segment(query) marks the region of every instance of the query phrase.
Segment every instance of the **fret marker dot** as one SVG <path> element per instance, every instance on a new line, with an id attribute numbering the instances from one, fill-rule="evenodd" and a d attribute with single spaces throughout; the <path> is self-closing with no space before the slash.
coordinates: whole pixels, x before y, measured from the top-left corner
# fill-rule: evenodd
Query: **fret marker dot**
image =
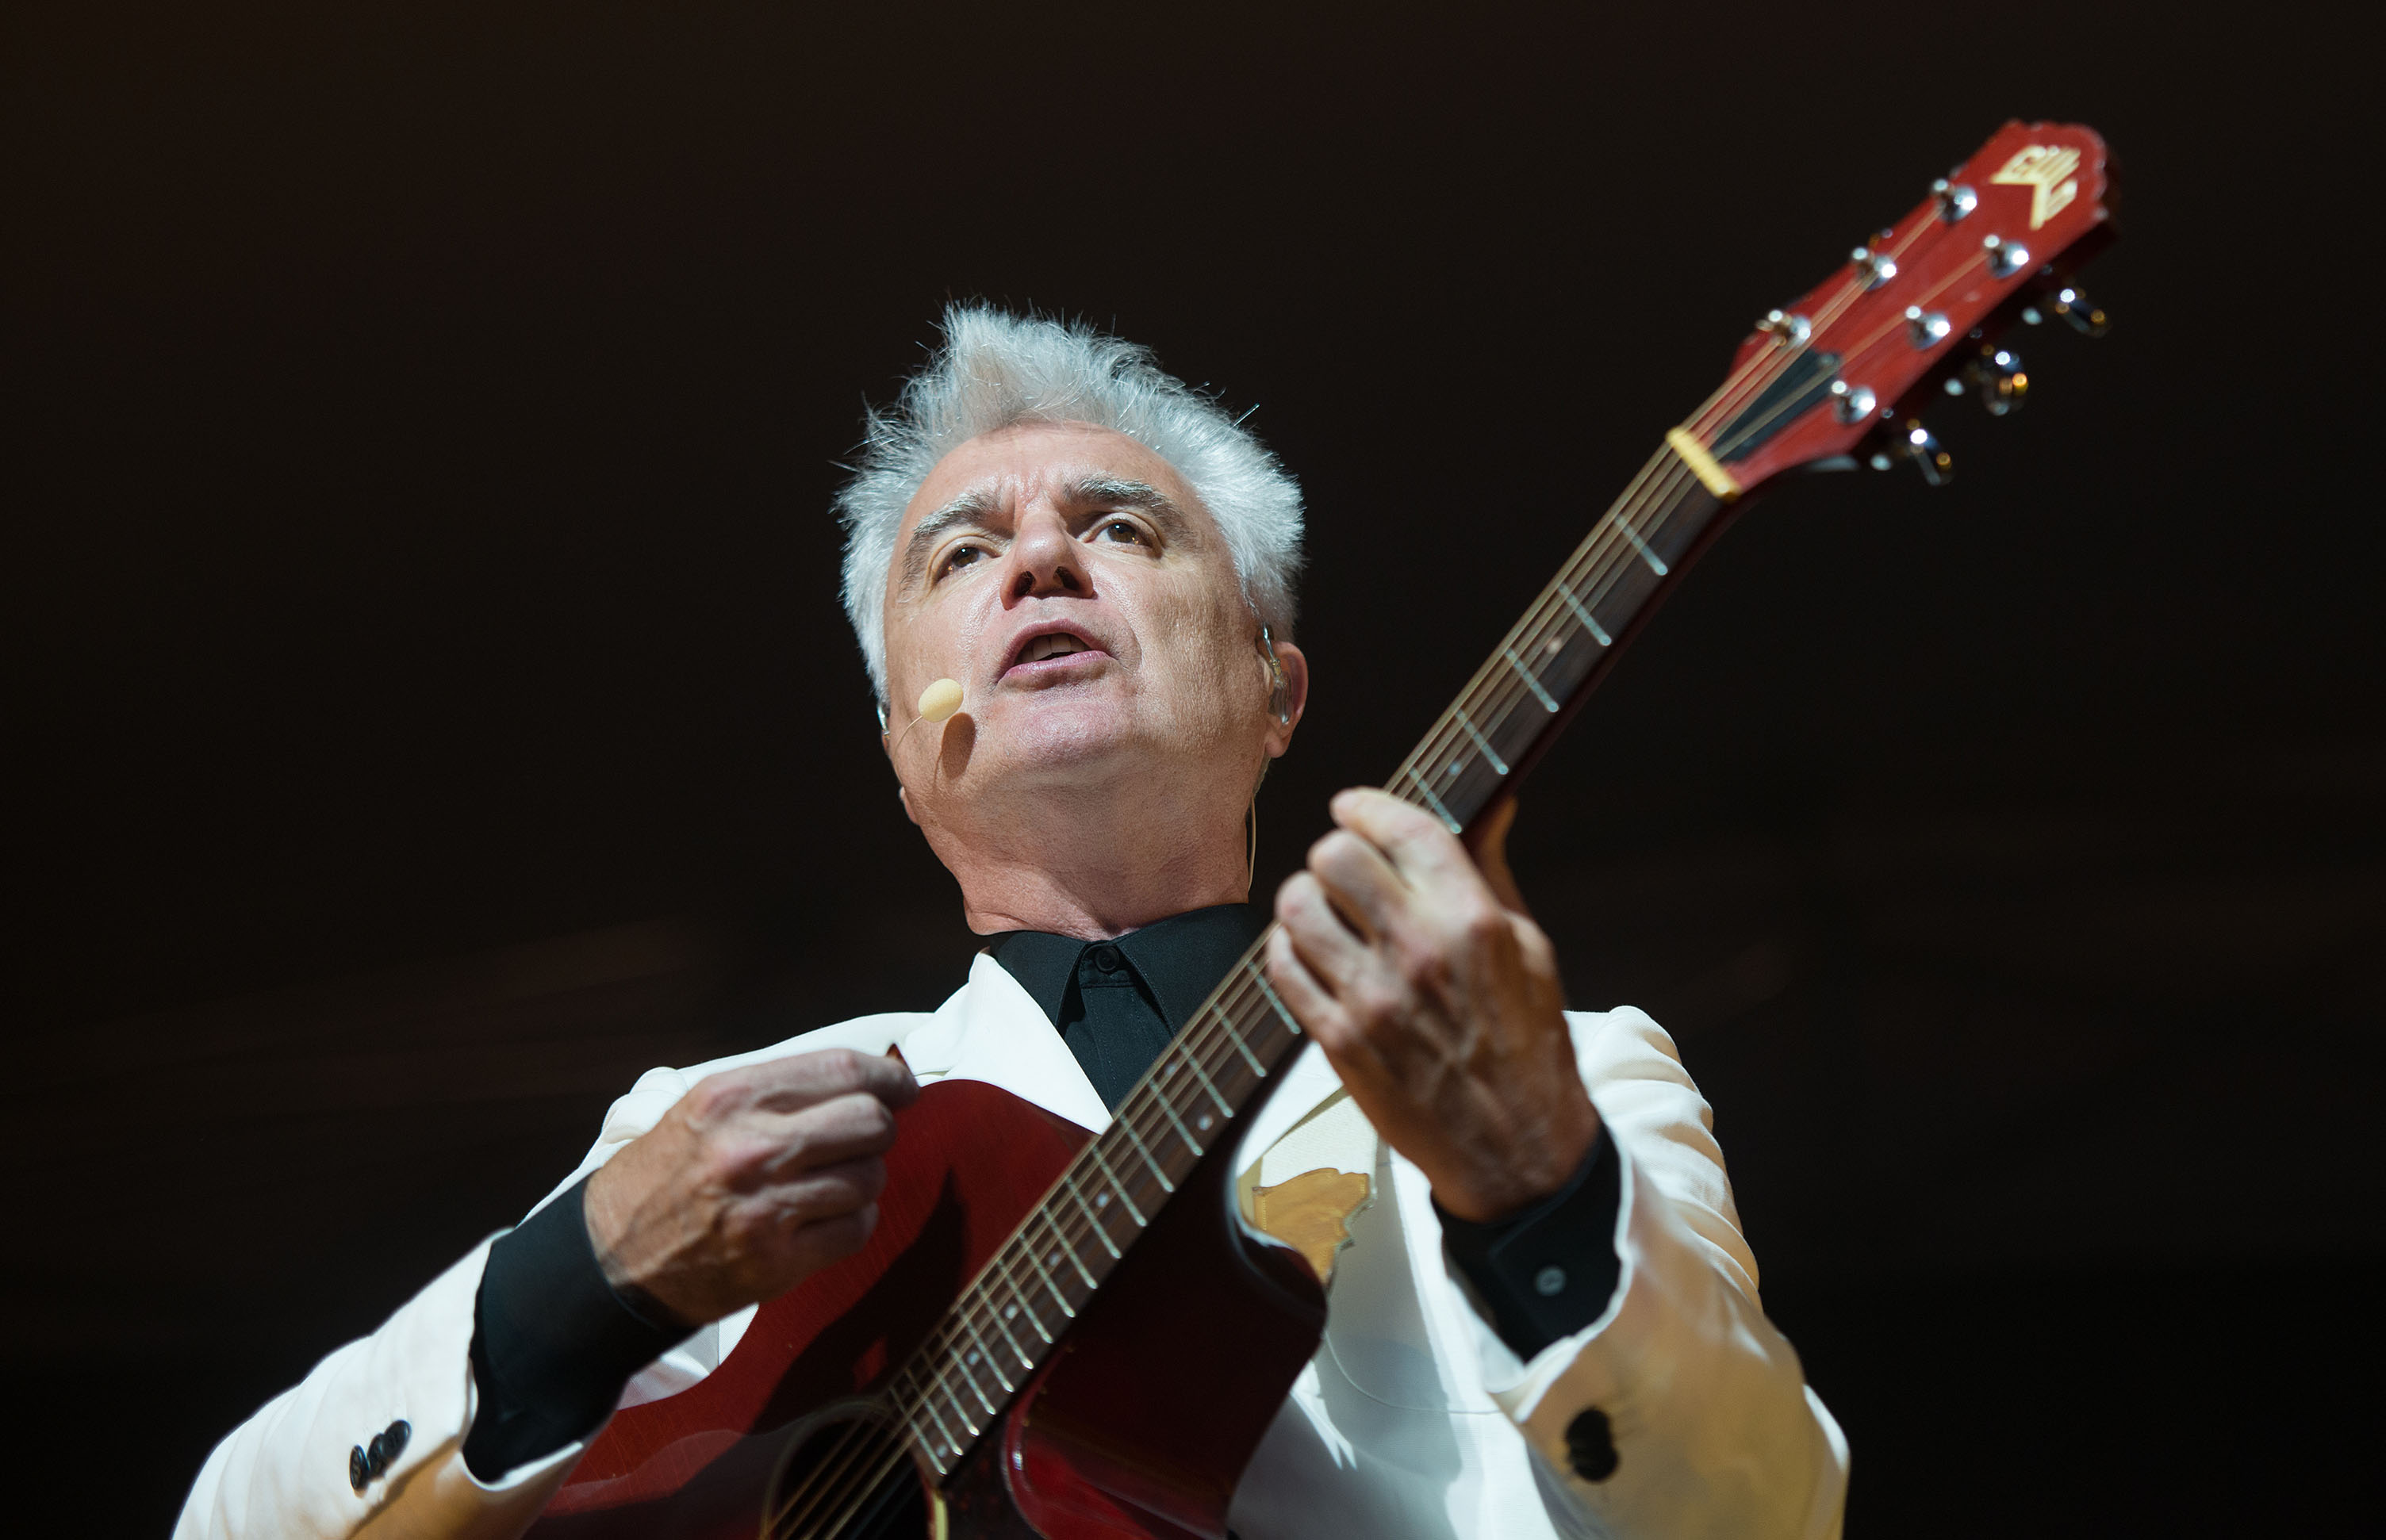
<path id="1" fill-rule="evenodd" d="M 1005 1308 L 1004 1315 L 1006 1320 L 1011 1320 L 1017 1317 L 1019 1308 L 1015 1304 Z"/>
<path id="2" fill-rule="evenodd" d="M 1056 1249 L 1050 1253 L 1049 1259 L 1049 1265 L 1057 1268 L 1061 1262 L 1060 1253 Z"/>
<path id="3" fill-rule="evenodd" d="M 978 1362 L 980 1356 L 976 1351 L 973 1350 L 967 1356 L 966 1361 L 973 1365 Z"/>
<path id="4" fill-rule="evenodd" d="M 1449 766 L 1447 773 L 1452 776 L 1457 776 L 1462 772 L 1463 763 L 1454 759 Z"/>
<path id="5" fill-rule="evenodd" d="M 1543 647 L 1544 655 L 1554 657 L 1563 648 L 1563 639 L 1553 636 L 1545 643 Z"/>
<path id="6" fill-rule="evenodd" d="M 1211 1115 L 1205 1113 L 1197 1118 L 1197 1127 L 1205 1132 L 1209 1131 L 1212 1126 L 1214 1121 Z"/>
<path id="7" fill-rule="evenodd" d="M 1110 1201 L 1110 1194 L 1101 1194 L 1097 1196 L 1095 1207 L 1099 1209 L 1106 1208 Z"/>

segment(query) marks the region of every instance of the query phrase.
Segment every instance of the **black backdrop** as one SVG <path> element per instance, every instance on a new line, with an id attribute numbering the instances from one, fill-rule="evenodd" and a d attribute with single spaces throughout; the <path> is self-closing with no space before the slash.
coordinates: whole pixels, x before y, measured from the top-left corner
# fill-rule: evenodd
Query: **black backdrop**
<path id="1" fill-rule="evenodd" d="M 898 814 L 835 595 L 827 497 L 865 396 L 885 399 L 955 296 L 1037 305 L 1110 324 L 1246 407 L 1309 491 L 1313 714 L 1264 796 L 1263 875 L 1291 868 L 1333 787 L 1384 772 L 1656 439 L 1716 382 L 1749 318 L 1802 290 L 2009 116 L 2091 121 L 2121 157 L 2126 238 L 2091 273 L 2114 335 L 2025 334 L 2036 393 L 2017 418 L 1939 413 L 1961 478 L 1814 477 L 1768 498 L 1704 563 L 1529 789 L 1516 859 L 1583 1006 L 1642 1003 L 1673 1027 L 1715 1108 L 1772 1308 L 1854 1441 L 1853 1534 L 2343 1531 L 2367 1515 L 2381 1165 L 2370 1143 L 2386 904 L 2376 502 L 2355 490 L 2367 413 L 2362 75 L 2348 31 L 2285 6 L 2226 19 L 2148 8 L 1419 10 L 237 6 L 141 11 L 83 2 L 12 12 L 0 94 L 8 891 L 6 1355 L 21 1417 L 17 1510 L 57 1500 L 127 1534 L 163 1528 L 211 1440 L 547 1188 L 633 1076 L 866 1009 L 931 1005 L 959 981 L 971 945 L 948 884 Z"/>

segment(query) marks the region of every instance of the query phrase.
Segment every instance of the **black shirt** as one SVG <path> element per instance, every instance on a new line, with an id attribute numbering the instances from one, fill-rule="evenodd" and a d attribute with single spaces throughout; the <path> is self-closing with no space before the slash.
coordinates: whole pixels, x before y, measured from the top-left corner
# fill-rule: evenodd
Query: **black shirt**
<path id="1" fill-rule="evenodd" d="M 481 1403 L 463 1451 L 471 1471 L 487 1481 L 587 1434 L 609 1414 L 628 1378 L 691 1333 L 652 1300 L 624 1296 L 607 1283 L 585 1226 L 584 1180 L 495 1244 L 478 1293 L 471 1358 Z M 1267 916 L 1254 905 L 1229 905 L 1187 912 L 1109 941 L 1090 941 L 1025 931 L 995 935 L 986 947 L 1044 1010 L 1108 1107 L 1114 1108 L 1260 933 Z M 1591 1323 L 1610 1303 L 1619 1269 L 1613 1235 L 1619 1197 L 1619 1166 L 1605 1128 L 1569 1183 L 1540 1202 L 1494 1223 L 1474 1224 L 1438 1211 L 1448 1250 L 1503 1339 L 1525 1358 Z"/>

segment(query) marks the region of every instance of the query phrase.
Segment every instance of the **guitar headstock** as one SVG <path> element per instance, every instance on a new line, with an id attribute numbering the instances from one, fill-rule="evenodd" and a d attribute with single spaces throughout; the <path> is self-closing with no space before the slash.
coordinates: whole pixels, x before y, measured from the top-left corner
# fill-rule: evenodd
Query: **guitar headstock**
<path id="1" fill-rule="evenodd" d="M 1740 347 L 1726 385 L 1671 438 L 1714 491 L 1737 494 L 1794 469 L 1864 456 L 1877 465 L 1910 458 L 1935 482 L 1946 470 L 1946 458 L 1915 416 L 1928 394 L 1975 390 L 1993 414 L 2016 407 L 2028 385 L 2017 357 L 1997 340 L 2014 319 L 2056 316 L 2092 334 L 2103 331 L 2103 318 L 2068 276 L 2111 232 L 2106 151 L 2101 136 L 2084 126 L 2012 121 L 1940 182 L 1915 210 L 1852 253 L 1852 260 L 1802 298 L 1768 315 Z"/>

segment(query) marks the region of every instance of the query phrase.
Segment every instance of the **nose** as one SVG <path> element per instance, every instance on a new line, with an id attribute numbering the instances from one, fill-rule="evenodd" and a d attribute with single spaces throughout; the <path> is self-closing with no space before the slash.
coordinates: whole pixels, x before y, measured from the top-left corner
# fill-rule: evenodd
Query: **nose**
<path id="1" fill-rule="evenodd" d="M 1011 604 L 1033 597 L 1088 596 L 1092 587 L 1081 548 L 1056 510 L 1040 507 L 1023 517 L 1006 559 L 1009 569 L 1003 589 Z"/>

